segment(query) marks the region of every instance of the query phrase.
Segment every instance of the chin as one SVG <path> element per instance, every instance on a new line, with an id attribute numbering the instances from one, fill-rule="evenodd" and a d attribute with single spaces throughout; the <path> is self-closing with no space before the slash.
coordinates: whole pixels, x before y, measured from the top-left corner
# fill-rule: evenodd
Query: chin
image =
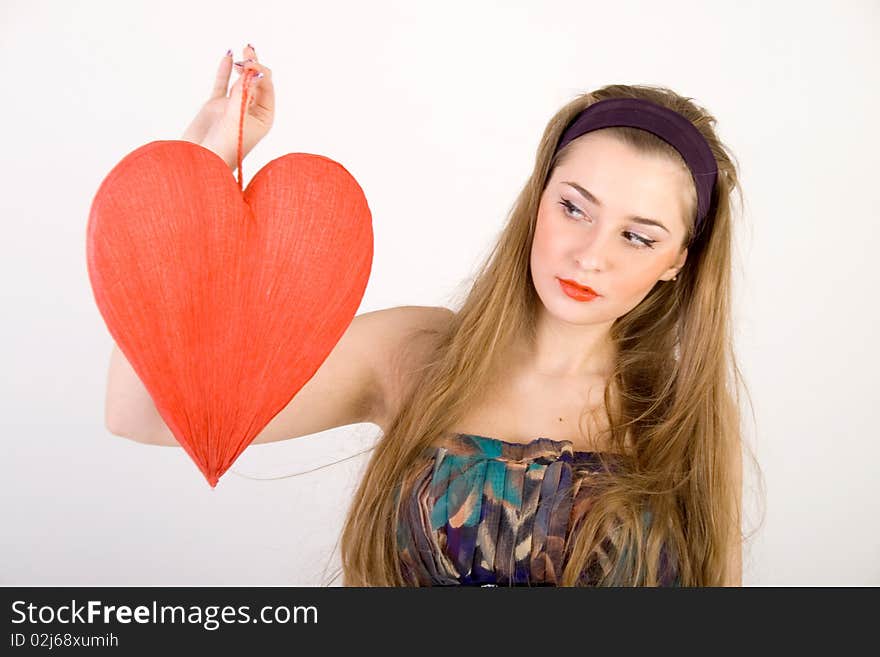
<path id="1" fill-rule="evenodd" d="M 550 315 L 558 319 L 571 323 L 582 323 L 585 316 L 588 311 L 586 307 L 590 304 L 580 304 L 568 298 L 560 291 L 552 289 L 548 290 L 544 290 L 539 295 L 545 311 Z M 552 283 L 558 287 L 558 283 L 554 278 Z"/>

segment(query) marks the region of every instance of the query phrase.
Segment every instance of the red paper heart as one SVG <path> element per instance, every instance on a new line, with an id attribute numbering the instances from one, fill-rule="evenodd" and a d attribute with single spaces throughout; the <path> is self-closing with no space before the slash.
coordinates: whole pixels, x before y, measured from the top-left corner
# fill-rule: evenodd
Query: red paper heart
<path id="1" fill-rule="evenodd" d="M 162 418 L 212 486 L 277 413 L 282 410 L 325 361 L 357 312 L 370 274 L 373 250 L 371 214 L 361 187 L 341 164 L 322 156 L 295 152 L 270 161 L 253 177 L 243 194 L 227 166 L 214 152 L 186 141 L 153 141 L 126 155 L 104 179 L 92 202 L 87 231 L 88 271 L 96 303 L 112 336 L 151 395 Z"/>

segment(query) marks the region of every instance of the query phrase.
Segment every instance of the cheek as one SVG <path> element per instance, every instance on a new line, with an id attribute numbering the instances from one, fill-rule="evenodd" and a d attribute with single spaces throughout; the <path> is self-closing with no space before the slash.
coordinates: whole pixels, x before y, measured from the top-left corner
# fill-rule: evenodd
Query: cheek
<path id="1" fill-rule="evenodd" d="M 630 309 L 639 303 L 654 288 L 658 278 L 662 273 L 662 269 L 658 271 L 656 266 L 646 267 L 633 266 L 627 269 L 625 275 L 618 276 L 615 284 L 615 288 L 621 300 L 627 300 L 626 304 Z"/>
<path id="2" fill-rule="evenodd" d="M 640 272 L 628 272 L 628 274 L 620 278 L 619 285 L 624 295 L 628 296 L 635 295 L 640 295 L 647 292 L 652 285 L 655 279 L 650 273 Z"/>
<path id="3" fill-rule="evenodd" d="M 554 232 L 548 224 L 550 219 L 539 214 L 537 220 L 531 252 L 532 267 L 542 270 L 552 265 L 555 260 L 559 258 L 561 253 L 564 249 L 559 234 Z"/>

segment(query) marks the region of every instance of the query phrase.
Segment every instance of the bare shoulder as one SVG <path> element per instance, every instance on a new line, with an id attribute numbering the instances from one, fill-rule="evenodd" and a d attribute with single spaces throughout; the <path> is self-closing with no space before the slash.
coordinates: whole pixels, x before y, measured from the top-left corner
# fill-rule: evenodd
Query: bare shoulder
<path id="1" fill-rule="evenodd" d="M 369 322 L 371 326 L 368 332 L 369 338 L 374 341 L 374 347 L 371 351 L 376 354 L 381 364 L 412 345 L 411 341 L 423 335 L 430 335 L 442 332 L 456 314 L 448 308 L 440 306 L 421 306 L 409 305 L 382 309 L 366 313 L 356 319 Z"/>
<path id="2" fill-rule="evenodd" d="M 376 312 L 384 314 L 389 329 L 406 333 L 416 330 L 441 328 L 454 317 L 455 313 L 451 309 L 441 306 L 422 306 L 411 305 L 407 306 L 401 306 L 384 309 Z"/>
<path id="3" fill-rule="evenodd" d="M 380 343 L 374 351 L 379 359 L 374 365 L 381 392 L 382 403 L 375 423 L 385 430 L 390 420 L 396 415 L 398 405 L 412 383 L 413 375 L 436 348 L 437 338 L 445 334 L 450 322 L 455 318 L 455 312 L 443 306 L 411 306 L 390 307 L 376 312 L 382 313 Z"/>

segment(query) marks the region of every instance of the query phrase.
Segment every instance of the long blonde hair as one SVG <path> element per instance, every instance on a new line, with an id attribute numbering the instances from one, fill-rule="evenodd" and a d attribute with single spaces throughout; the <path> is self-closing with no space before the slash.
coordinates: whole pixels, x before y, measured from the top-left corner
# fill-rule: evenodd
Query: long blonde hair
<path id="1" fill-rule="evenodd" d="M 687 224 L 688 257 L 675 282 L 657 284 L 639 305 L 613 323 L 611 337 L 617 347 L 617 359 L 604 393 L 608 445 L 619 454 L 633 450 L 627 469 L 608 468 L 594 479 L 595 499 L 588 514 L 575 520 L 566 545 L 567 560 L 560 585 L 578 585 L 588 571 L 599 585 L 657 585 L 662 545 L 672 552 L 682 586 L 719 586 L 726 581 L 734 550 L 741 549 L 741 500 L 734 473 L 741 460 L 742 445 L 738 401 L 742 378 L 733 353 L 731 320 L 732 192 L 740 190 L 733 159 L 714 131 L 715 118 L 695 103 L 664 87 L 609 85 L 571 100 L 549 121 L 539 145 L 533 171 L 519 195 L 500 236 L 448 326 L 414 335 L 412 340 L 431 340 L 430 356 L 412 373 L 420 383 L 410 387 L 396 415 L 374 448 L 346 518 L 341 537 L 343 583 L 347 586 L 407 586 L 397 557 L 395 491 L 423 454 L 467 412 L 502 364 L 505 354 L 523 335 L 534 336 L 538 298 L 529 274 L 530 252 L 540 198 L 551 174 L 572 146 L 553 154 L 561 133 L 575 115 L 594 102 L 613 97 L 643 98 L 674 110 L 688 118 L 707 139 L 719 168 L 709 216 L 695 238 L 696 191 Z M 665 156 L 684 165 L 683 159 L 670 145 L 647 131 L 617 126 L 606 131 L 646 154 Z"/>

